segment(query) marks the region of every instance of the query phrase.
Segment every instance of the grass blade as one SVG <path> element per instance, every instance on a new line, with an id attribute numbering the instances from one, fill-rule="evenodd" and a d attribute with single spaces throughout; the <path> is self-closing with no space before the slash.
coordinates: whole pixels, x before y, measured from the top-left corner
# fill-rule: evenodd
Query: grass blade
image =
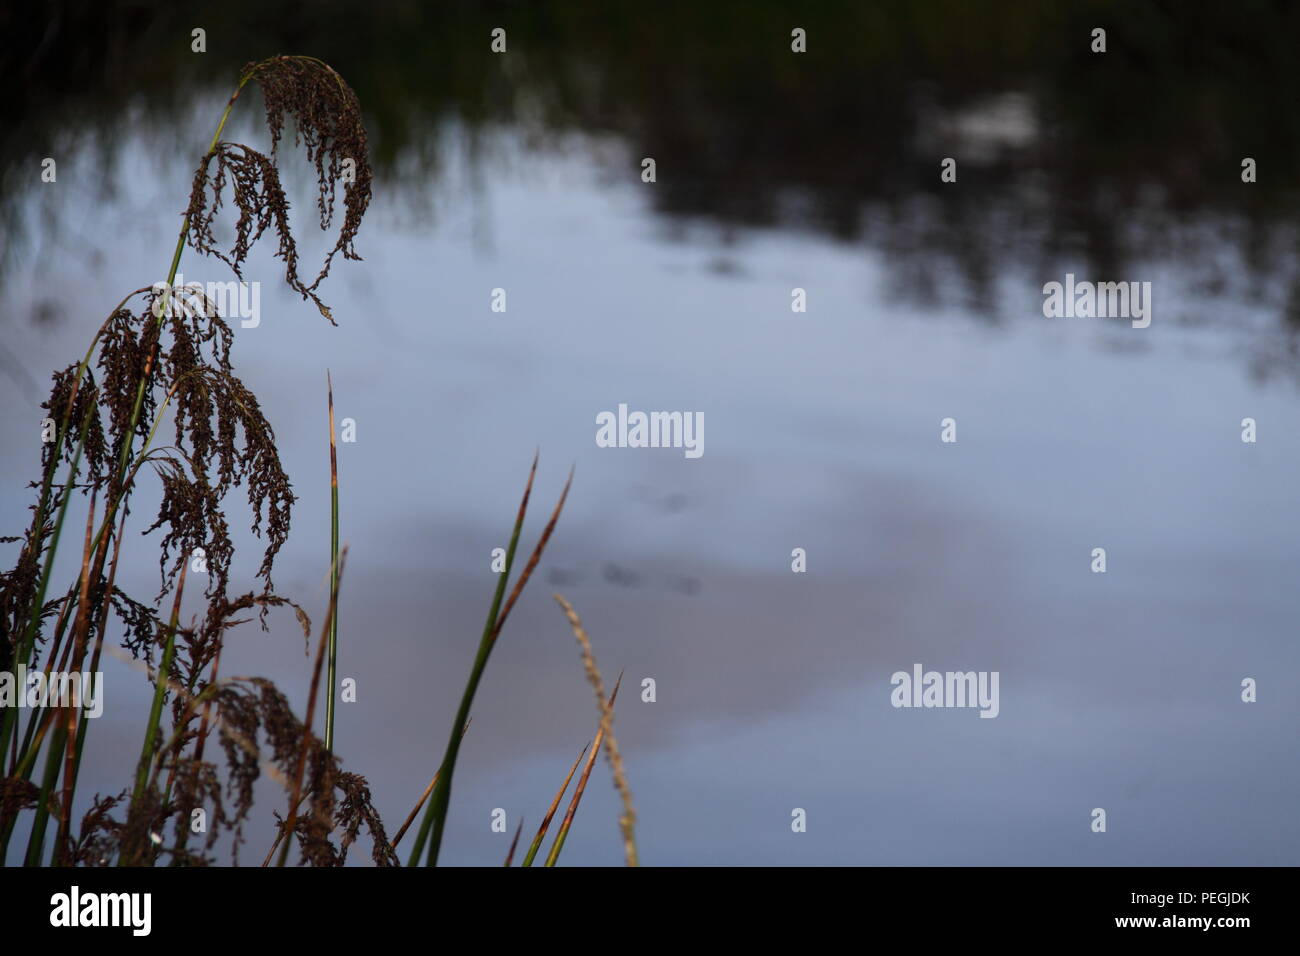
<path id="1" fill-rule="evenodd" d="M 512 862 L 522 830 L 524 820 L 522 816 L 513 839 L 507 856 L 504 863 L 504 867 L 509 868 Z"/>
<path id="2" fill-rule="evenodd" d="M 555 528 L 571 487 L 574 472 L 572 467 L 565 485 L 549 520 L 541 536 L 502 610 L 493 630 L 492 641 L 494 642 L 501 631 L 506 620 L 539 562 L 542 554 Z"/>
<path id="3" fill-rule="evenodd" d="M 189 561 L 182 563 L 166 637 L 163 654 L 160 660 L 156 678 L 154 694 L 139 761 L 128 816 L 138 811 L 150 780 L 149 772 L 156 753 L 159 726 L 165 693 L 169 683 L 171 668 L 175 655 L 175 639 Z M 133 863 L 143 858 L 144 844 L 129 847 L 124 844 L 120 850 L 118 864 L 123 867 L 128 859 Z"/>
<path id="4" fill-rule="evenodd" d="M 175 637 L 189 561 L 182 563 L 162 658 L 160 662 L 155 685 L 155 690 L 138 765 L 132 799 L 133 803 L 139 800 L 143 794 L 148 778 L 148 773 L 153 757 L 164 698 L 175 650 Z"/>
<path id="5" fill-rule="evenodd" d="M 557 861 L 580 803 L 597 756 L 605 739 L 604 716 L 582 774 L 544 866 L 553 867 Z M 612 710 L 621 682 L 621 677 L 616 684 L 609 700 L 608 708 Z"/>
<path id="6" fill-rule="evenodd" d="M 391 846 L 395 849 L 424 805 L 439 780 L 441 772 L 441 767 L 434 775 L 420 798 L 391 842 Z M 472 717 L 466 724 L 462 731 L 462 737 L 472 721 Z"/>
<path id="7" fill-rule="evenodd" d="M 14 657 L 15 663 L 29 664 L 35 643 L 57 548 L 73 487 L 78 473 L 91 415 L 96 410 L 92 404 L 87 410 L 81 422 L 78 442 L 63 490 L 58 513 L 46 554 L 36 597 L 33 602 L 32 611 Z M 7 751 L 11 733 L 16 733 L 17 707 L 6 707 L 0 717 L 0 755 Z M 38 525 L 35 533 L 39 536 L 42 530 Z M 0 858 L 2 860 L 4 847 L 0 847 Z"/>
<path id="8" fill-rule="evenodd" d="M 562 798 L 568 787 L 580 763 L 590 747 L 591 741 L 582 750 L 565 779 L 564 783 L 555 796 L 521 865 L 525 867 L 531 866 Z"/>
<path id="9" fill-rule="evenodd" d="M 44 671 L 47 686 L 61 646 L 68 622 L 68 613 L 73 604 L 74 595 L 70 589 L 63 602 L 56 622 Z M 27 754 L 31 745 L 35 728 L 44 718 L 43 709 L 34 709 L 28 720 L 27 728 L 21 744 L 21 753 Z M 10 775 L 17 774 L 19 748 L 17 734 L 12 739 L 13 748 Z"/>
<path id="10" fill-rule="evenodd" d="M 49 796 L 58 779 L 59 769 L 59 752 L 66 747 L 69 729 L 73 721 L 72 715 L 59 710 L 55 717 L 57 731 L 50 744 L 33 826 L 30 834 L 26 858 L 26 866 L 39 866 L 49 813 Z M 84 640 L 86 623 L 89 616 L 88 601 L 93 529 L 97 498 L 93 495 L 87 519 L 80 582 L 80 602 L 73 628 L 75 640 Z M 60 819 L 67 812 L 67 808 L 60 807 Z M 59 848 L 56 840 L 54 855 L 58 856 Z M 65 654 L 74 644 L 70 641 L 65 650 Z"/>
<path id="11" fill-rule="evenodd" d="M 532 489 L 539 457 L 535 454 L 505 557 L 505 566 L 498 581 L 475 659 L 446 751 L 439 772 L 448 771 L 449 778 L 459 752 L 460 736 L 455 730 L 467 721 L 472 700 L 492 646 L 492 640 Z M 433 799 L 425 812 L 408 865 L 416 866 L 432 831 L 434 840 L 428 844 L 428 865 L 436 865 L 449 799 L 449 780 L 445 786 L 439 778 L 439 785 L 434 787 Z"/>
<path id="12" fill-rule="evenodd" d="M 331 499 L 331 590 L 336 593 L 338 585 L 339 531 L 339 508 L 337 458 L 335 434 L 334 407 L 332 391 L 332 378 L 327 369 L 328 411 L 330 442 Z M 337 692 L 336 675 L 336 665 L 338 630 L 338 617 L 336 612 L 331 615 L 326 685 L 329 693 L 326 706 L 325 748 L 333 752 L 336 696 Z"/>
<path id="13" fill-rule="evenodd" d="M 449 805 L 452 781 L 459 749 L 460 736 L 456 731 L 466 720 L 489 656 L 504 623 L 536 566 L 558 520 L 572 483 L 573 473 L 572 468 L 563 491 L 545 529 L 503 608 L 501 603 L 514 558 L 537 466 L 536 454 L 506 554 L 505 569 L 497 586 L 473 667 L 463 695 L 460 708 L 443 762 L 444 774 L 432 796 L 411 859 L 412 865 L 418 860 L 426 838 L 430 834 L 426 865 L 436 865 Z"/>

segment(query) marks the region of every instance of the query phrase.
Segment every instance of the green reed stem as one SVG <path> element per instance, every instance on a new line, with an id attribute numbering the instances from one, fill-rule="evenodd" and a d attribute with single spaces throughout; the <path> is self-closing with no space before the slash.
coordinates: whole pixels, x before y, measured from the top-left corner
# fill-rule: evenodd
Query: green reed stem
<path id="1" fill-rule="evenodd" d="M 40 792 L 38 809 L 29 838 L 25 861 L 25 866 L 39 866 L 43 848 L 45 833 L 48 822 L 48 798 L 57 780 L 66 743 L 66 724 L 58 720 L 58 725 L 47 751 L 45 768 Z"/>
<path id="2" fill-rule="evenodd" d="M 525 509 L 521 507 L 507 549 L 504 570 L 500 575 L 471 672 L 464 691 L 444 757 L 441 763 L 442 771 L 427 808 L 407 866 L 416 865 L 428 839 L 427 865 L 436 866 L 449 805 L 452 780 L 462 738 L 461 728 L 466 725 L 473 700 L 493 646 L 493 637 L 521 532 Z M 429 841 L 430 829 L 433 837 Z"/>
<path id="3" fill-rule="evenodd" d="M 332 392 L 332 379 L 327 369 L 328 407 L 328 417 L 330 437 L 331 503 L 331 590 L 335 595 L 338 591 L 339 535 L 339 505 L 337 459 L 335 434 L 334 407 Z M 325 748 L 332 753 L 334 744 L 335 709 L 337 692 L 336 669 L 338 630 L 337 607 L 331 617 L 328 648 L 326 685 L 328 693 L 326 704 Z"/>
<path id="4" fill-rule="evenodd" d="M 178 624 L 180 599 L 187 567 L 183 564 L 177 590 L 177 596 L 169 623 L 164 651 L 158 669 L 153 698 L 137 770 L 132 802 L 138 800 L 143 794 L 148 778 L 148 771 L 153 758 L 167 683 L 175 654 L 175 636 Z"/>

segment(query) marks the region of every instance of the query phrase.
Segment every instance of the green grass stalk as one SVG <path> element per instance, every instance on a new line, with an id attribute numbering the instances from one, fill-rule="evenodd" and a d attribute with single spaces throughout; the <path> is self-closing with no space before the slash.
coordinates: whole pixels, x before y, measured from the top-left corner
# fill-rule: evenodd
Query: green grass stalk
<path id="1" fill-rule="evenodd" d="M 582 750 L 572 766 L 561 788 L 556 794 L 521 865 L 525 867 L 530 867 L 543 841 L 551 822 L 566 791 L 578 767 L 590 746 L 590 741 Z"/>
<path id="2" fill-rule="evenodd" d="M 188 566 L 187 562 L 182 564 L 163 652 L 156 677 L 154 694 L 136 773 L 135 783 L 131 799 L 133 804 L 143 796 L 149 777 L 149 771 L 156 749 L 159 725 L 166 689 L 175 652 L 175 636 L 178 625 L 181 603 Z"/>
<path id="3" fill-rule="evenodd" d="M 68 729 L 72 722 L 72 708 L 61 707 L 56 710 L 55 720 L 59 728 L 55 740 L 47 754 L 47 761 L 37 805 L 36 815 L 30 835 L 25 864 L 39 867 L 49 810 L 49 798 L 58 779 L 59 770 L 58 763 L 60 752 L 66 749 Z M 92 536 L 97 499 L 92 495 L 86 526 L 82 566 L 80 573 L 80 605 L 74 625 L 74 640 L 83 640 L 88 616 L 84 611 L 88 601 Z M 54 857 L 59 855 L 59 845 L 56 839 Z M 65 649 L 65 658 L 73 646 L 70 642 Z"/>
<path id="4" fill-rule="evenodd" d="M 571 471 L 553 512 L 523 570 L 503 606 L 502 599 L 513 562 L 537 467 L 537 455 L 535 455 L 514 528 L 507 549 L 505 567 L 499 580 L 470 676 L 465 689 L 442 766 L 444 773 L 431 798 L 409 865 L 415 864 L 430 832 L 426 865 L 436 866 L 449 805 L 453 774 L 460 744 L 460 735 L 456 729 L 464 725 L 488 659 L 505 622 L 536 567 L 558 521 L 572 483 L 573 475 Z"/>
<path id="5" fill-rule="evenodd" d="M 604 715 L 601 724 L 573 796 L 544 866 L 554 867 L 566 841 L 568 834 L 584 793 L 596 759 L 600 751 L 606 735 Z M 612 711 L 621 683 L 621 676 L 611 694 L 607 708 Z"/>
<path id="6" fill-rule="evenodd" d="M 535 475 L 538 459 L 535 455 L 505 557 L 505 565 L 497 584 L 471 672 L 454 722 L 451 736 L 442 762 L 440 774 L 407 865 L 417 865 L 432 828 L 433 838 L 428 844 L 428 865 L 436 865 L 450 796 L 451 777 L 460 746 L 461 734 L 457 732 L 468 720 L 473 698 L 492 647 L 492 639 L 519 539 Z"/>
<path id="7" fill-rule="evenodd" d="M 331 592 L 337 594 L 338 588 L 339 522 L 338 478 L 332 379 L 327 369 L 328 409 L 331 485 Z M 336 611 L 331 616 L 329 638 L 326 685 L 328 692 L 326 707 L 325 748 L 333 753 L 336 698 L 337 694 L 336 667 L 338 632 L 338 616 Z"/>
<path id="8" fill-rule="evenodd" d="M 55 530 L 56 540 L 65 519 L 73 485 L 79 466 L 92 407 L 88 409 L 82 423 L 79 440 L 64 488 Z M 54 779 L 50 777 L 50 766 L 47 758 L 47 766 L 33 828 L 33 837 L 37 837 L 37 826 L 39 825 L 39 837 L 43 840 L 45 822 L 48 814 L 48 804 L 49 788 L 53 786 Z M 38 600 L 33 610 L 33 619 L 39 621 L 54 555 L 50 554 L 43 570 Z M 58 772 L 57 751 L 65 745 L 61 729 L 52 741 L 50 754 L 54 759 L 53 771 L 56 778 Z M 6 708 L 4 717 L 5 737 L 16 727 L 16 708 Z M 12 825 L 6 831 L 0 844 L 0 860 L 4 859 L 12 832 Z M 27 660 L 28 652 L 21 652 L 16 658 L 21 661 Z M 31 865 L 39 865 L 39 848 L 36 859 Z M 29 839 L 29 859 L 31 855 L 32 844 Z M 4 749 L 4 745 L 0 743 L 0 754 Z"/>

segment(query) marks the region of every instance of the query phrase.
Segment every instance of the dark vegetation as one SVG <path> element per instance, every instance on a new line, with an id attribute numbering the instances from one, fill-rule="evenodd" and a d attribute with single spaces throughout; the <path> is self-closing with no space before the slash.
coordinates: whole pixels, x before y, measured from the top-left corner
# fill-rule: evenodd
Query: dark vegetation
<path id="1" fill-rule="evenodd" d="M 289 535 L 295 497 L 277 451 L 274 429 L 230 364 L 233 330 L 198 288 L 173 286 L 184 249 L 217 256 L 240 276 L 251 246 L 272 230 L 287 284 L 334 322 L 318 291 L 336 253 L 359 260 L 353 244 L 371 196 L 373 174 L 358 97 L 336 71 L 313 56 L 276 56 L 245 66 L 197 170 L 166 283 L 132 291 L 108 314 L 81 361 L 55 372 L 45 408 L 58 431 L 45 445 L 27 532 L 4 540 L 19 545 L 16 564 L 0 576 L 0 671 L 95 672 L 117 641 L 144 666 L 155 688 L 138 758 L 114 754 L 133 782 L 118 794 L 96 797 L 79 822 L 72 813 L 83 755 L 96 744 L 82 706 L 66 704 L 25 710 L 12 705 L 0 708 L 0 854 L 7 860 L 20 817 L 31 820 L 22 860 L 28 865 L 202 865 L 215 862 L 218 840 L 229 835 L 234 856 L 248 837 L 255 782 L 265 773 L 283 785 L 287 802 L 263 865 L 287 863 L 295 846 L 300 864 L 340 866 L 364 829 L 375 865 L 397 865 L 400 833 L 390 841 L 363 776 L 345 771 L 333 748 L 337 601 L 347 553 L 338 543 L 338 480 L 333 448 L 333 396 L 329 390 L 332 480 L 331 595 L 316 646 L 309 701 L 301 720 L 272 681 L 220 675 L 221 648 L 229 629 L 277 609 L 293 610 L 309 642 L 313 628 L 303 608 L 275 592 L 272 575 L 277 555 Z M 475 661 L 443 761 L 412 816 L 425 807 L 409 862 L 435 864 L 447 819 L 459 745 L 486 662 L 558 522 L 568 487 L 506 598 L 536 468 L 534 461 Z M 288 127 L 317 174 L 319 227 L 331 229 L 339 188 L 344 210 L 336 241 L 313 281 L 303 280 L 280 174 L 280 152 Z M 162 485 L 161 508 L 145 534 L 159 532 L 161 591 L 149 600 L 127 594 L 116 583 L 133 490 L 150 471 Z M 631 803 L 611 727 L 614 694 L 607 703 L 581 623 L 566 604 L 601 709 L 598 739 L 546 864 L 554 865 L 603 741 L 626 805 L 622 822 L 628 863 L 635 863 Z M 228 591 L 234 551 L 226 512 L 237 488 L 245 490 L 252 531 L 265 541 L 256 590 L 233 596 Z M 271 144 L 267 153 L 220 138 L 230 115 L 249 83 L 261 86 Z M 79 575 L 65 586 L 52 581 L 70 502 L 79 495 L 89 502 Z M 190 563 L 201 548 L 207 565 L 206 614 L 182 626 L 180 610 Z M 227 201 L 237 214 L 232 248 L 219 249 L 212 225 Z M 174 425 L 170 445 L 154 444 L 169 410 Z M 190 816 L 202 808 L 209 826 L 196 838 Z M 324 734 L 315 731 L 320 697 L 325 697 Z"/>

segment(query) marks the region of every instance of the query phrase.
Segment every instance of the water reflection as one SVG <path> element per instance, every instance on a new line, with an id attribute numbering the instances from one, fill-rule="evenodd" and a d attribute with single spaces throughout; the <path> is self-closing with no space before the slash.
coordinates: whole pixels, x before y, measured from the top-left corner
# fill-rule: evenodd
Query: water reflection
<path id="1" fill-rule="evenodd" d="M 261 398 L 302 501 L 276 580 L 287 593 L 319 607 L 328 529 L 322 433 L 324 367 L 360 437 L 340 459 L 350 566 L 342 613 L 342 673 L 357 678 L 360 703 L 340 716 L 339 749 L 371 781 L 386 819 L 400 820 L 429 777 L 487 601 L 490 549 L 501 545 L 532 447 L 544 449 L 538 500 L 552 500 L 571 460 L 579 478 L 538 589 L 520 605 L 479 701 L 455 800 L 462 820 L 445 851 L 452 862 L 498 861 L 486 811 L 535 813 L 592 729 L 592 710 L 567 630 L 544 590 L 563 589 L 583 614 L 605 667 L 658 681 L 654 705 L 631 699 L 619 720 L 649 862 L 1294 863 L 1297 838 L 1295 597 L 1294 394 L 1259 380 L 1296 369 L 1291 128 L 1293 12 L 1107 4 L 830 4 L 809 18 L 806 60 L 788 54 L 788 18 L 775 4 L 657 5 L 653 18 L 560 5 L 396 4 L 382 17 L 267 2 L 251 19 L 218 6 L 180 20 L 67 3 L 65 14 L 103 18 L 99 37 L 61 21 L 18 25 L 3 71 L 26 85 L 3 105 L 5 407 L 32 405 L 22 375 L 39 379 L 85 346 L 84 306 L 154 278 L 184 198 L 196 143 L 242 62 L 288 48 L 335 62 L 367 104 L 380 179 L 356 262 L 339 267 L 324 289 L 342 324 L 331 330 L 268 280 L 262 327 L 237 335 L 238 370 Z M 1039 288 L 1067 271 L 1156 283 L 1157 311 L 1149 336 L 1099 321 L 1043 321 Z M 1003 704 L 997 721 L 890 709 L 888 675 L 914 664 L 1002 672 Z M 708 411 L 711 443 L 706 458 L 594 447 L 594 413 L 618 404 Z M 267 673 L 305 700 L 302 646 L 289 625 L 231 642 L 231 673 Z M 579 862 L 616 862 L 612 795 L 595 786 L 567 851 Z M 21 515 L 31 462 L 21 415 L 1 421 L 4 514 Z M 104 736 L 138 745 L 139 678 L 113 671 Z M 91 133 L 69 141 L 68 190 L 46 198 L 26 184 L 34 160 L 83 123 Z M 1101 804 L 1127 822 L 1124 840 L 1089 842 L 1088 811 Z M 1272 692 L 1247 709 L 1233 695 L 1241 676 L 1266 678 Z M 1082 41 L 1098 16 L 1109 26 L 1113 53 L 1095 59 Z M 40 285 L 71 260 L 79 271 L 75 300 Z M 196 59 L 177 39 L 205 22 L 211 53 Z M 791 846 L 789 809 L 809 809 L 808 839 Z M 1101 543 L 1113 554 L 1107 576 L 1087 574 L 1089 551 Z M 1261 444 L 1244 447 L 1236 424 L 1247 415 L 1261 422 Z M 488 30 L 507 24 L 508 57 L 487 55 Z M 87 766 L 94 788 L 117 789 L 114 765 Z M 147 590 L 157 571 L 144 559 L 122 575 Z M 940 183 L 939 158 L 959 156 L 958 183 Z M 1260 182 L 1240 182 L 1240 155 L 1260 160 Z M 509 286 L 509 313 L 491 314 L 489 291 Z M 953 414 L 961 440 L 941 446 L 938 424 Z M 794 286 L 810 289 L 809 313 L 788 311 Z M 658 182 L 640 183 L 641 157 L 657 158 Z M 809 573 L 790 573 L 792 548 L 807 550 Z M 265 254 L 249 272 L 279 276 Z"/>
<path id="2" fill-rule="evenodd" d="M 1019 266 L 1049 278 L 1071 264 L 1098 276 L 1121 278 L 1171 262 L 1185 266 L 1209 300 L 1256 298 L 1267 285 L 1277 318 L 1293 323 L 1297 311 L 1292 229 L 1297 192 L 1286 171 L 1296 166 L 1300 133 L 1288 122 L 1296 81 L 1289 64 L 1300 14 L 1265 4 L 1218 5 L 970 3 L 827 4 L 799 20 L 812 39 L 807 55 L 789 53 L 789 17 L 777 3 L 713 4 L 706 16 L 686 2 L 659 4 L 653 19 L 555 4 L 393 4 L 380 16 L 358 17 L 347 4 L 321 3 L 305 18 L 295 3 L 260 3 L 255 23 L 226 6 L 146 13 L 132 5 L 68 3 L 48 19 L 12 20 L 0 77 L 20 93 L 0 104 L 0 176 L 10 265 L 20 248 L 31 262 L 33 221 L 19 222 L 35 162 L 75 141 L 99 150 L 103 189 L 109 188 L 114 144 L 138 122 L 159 133 L 193 109 L 199 94 L 227 89 L 242 63 L 269 53 L 309 47 L 348 75 L 366 107 L 383 188 L 420 196 L 445 169 L 448 117 L 470 128 L 510 123 L 535 147 L 573 130 L 613 135 L 623 144 L 614 178 L 633 176 L 643 156 L 655 157 L 662 173 L 647 197 L 661 214 L 707 217 L 725 225 L 795 225 L 869 243 L 891 256 L 893 292 L 918 304 L 954 303 L 993 321 L 1005 303 L 998 279 Z M 209 53 L 195 56 L 184 42 L 191 21 L 208 23 Z M 502 23 L 510 29 L 508 55 L 492 56 L 483 37 Z M 1085 40 L 1098 22 L 1109 29 L 1110 52 L 1094 55 Z M 958 159 L 958 184 L 940 183 L 939 160 Z M 1247 155 L 1259 163 L 1258 182 L 1242 184 L 1239 165 Z M 194 149 L 162 137 L 157 145 L 187 156 Z"/>

